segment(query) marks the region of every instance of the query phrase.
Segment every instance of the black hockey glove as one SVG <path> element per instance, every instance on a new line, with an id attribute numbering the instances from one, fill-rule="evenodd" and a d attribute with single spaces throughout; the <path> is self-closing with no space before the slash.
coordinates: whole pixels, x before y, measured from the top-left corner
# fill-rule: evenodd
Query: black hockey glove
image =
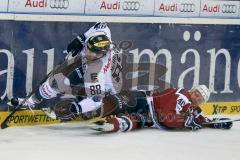
<path id="1" fill-rule="evenodd" d="M 67 47 L 67 52 L 72 54 L 72 57 L 76 56 L 84 47 L 84 45 L 86 37 L 82 34 L 83 35 L 78 36 L 69 43 Z"/>
<path id="2" fill-rule="evenodd" d="M 185 122 L 184 126 L 186 126 L 184 127 L 191 130 L 195 130 L 194 131 L 202 128 L 202 126 L 195 117 L 195 116 L 191 114 L 187 116 Z"/>
<path id="3" fill-rule="evenodd" d="M 82 109 L 80 105 L 76 102 L 72 100 L 68 99 L 70 100 L 63 100 L 57 103 L 54 107 L 54 109 L 57 119 L 61 120 L 62 122 L 74 120 L 74 119 L 78 118 L 82 111 Z"/>
<path id="4" fill-rule="evenodd" d="M 233 124 L 229 118 L 215 118 L 212 120 L 213 122 L 224 121 L 222 120 L 227 121 L 229 120 L 229 122 L 224 122 L 214 123 L 212 127 L 218 129 L 230 129 L 231 128 Z"/>

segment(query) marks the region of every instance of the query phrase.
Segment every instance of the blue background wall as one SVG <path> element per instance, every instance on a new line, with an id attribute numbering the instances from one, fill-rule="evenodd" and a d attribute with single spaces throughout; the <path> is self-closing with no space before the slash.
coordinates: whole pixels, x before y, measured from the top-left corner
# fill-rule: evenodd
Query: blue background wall
<path id="1" fill-rule="evenodd" d="M 117 23 L 108 23 L 112 33 L 112 40 L 117 44 L 125 40 L 131 41 L 133 46 L 124 51 L 131 57 L 134 50 L 138 49 L 139 53 L 145 49 L 150 49 L 153 53 L 157 53 L 161 49 L 166 49 L 171 52 L 172 60 L 172 64 L 171 83 L 177 88 L 179 77 L 187 68 L 193 67 L 195 60 L 193 54 L 189 53 L 185 63 L 181 64 L 181 57 L 184 52 L 189 49 L 193 49 L 197 51 L 200 57 L 200 76 L 199 83 L 209 85 L 209 72 L 211 64 L 209 50 L 215 49 L 216 52 L 221 49 L 225 49 L 229 52 L 231 60 L 230 87 L 231 93 L 220 93 L 224 90 L 225 72 L 225 58 L 222 54 L 216 59 L 215 84 L 215 90 L 217 93 L 212 94 L 210 101 L 235 101 L 239 100 L 240 92 L 237 76 L 238 70 L 237 71 L 240 56 L 239 52 L 240 44 L 240 26 L 234 25 L 210 25 L 156 24 Z M 14 56 L 15 65 L 14 69 L 13 96 L 22 97 L 26 96 L 26 71 L 28 66 L 27 61 L 27 56 L 22 51 L 34 48 L 34 64 L 33 69 L 34 73 L 32 78 L 33 82 L 33 88 L 37 85 L 38 81 L 43 78 L 47 71 L 47 55 L 42 51 L 54 48 L 54 64 L 58 63 L 66 56 L 63 52 L 66 48 L 67 44 L 79 33 L 83 33 L 95 23 L 71 22 L 34 22 L 6 21 L 2 20 L 0 23 L 0 50 L 6 49 L 11 52 Z M 8 68 L 8 57 L 2 52 L 0 52 L 0 72 Z M 0 96 L 4 95 L 7 79 L 7 73 L 0 75 Z M 192 88 L 194 75 L 191 71 L 184 79 L 184 88 Z M 2 110 L 6 109 L 6 102 L 9 97 L 5 96 L 3 101 L 0 104 Z M 199 42 L 193 37 L 197 30 L 201 35 Z M 166 64 L 164 56 L 159 56 L 158 63 Z M 190 33 L 190 39 L 184 40 L 184 32 Z M 140 60 L 148 60 L 148 57 L 144 57 Z"/>

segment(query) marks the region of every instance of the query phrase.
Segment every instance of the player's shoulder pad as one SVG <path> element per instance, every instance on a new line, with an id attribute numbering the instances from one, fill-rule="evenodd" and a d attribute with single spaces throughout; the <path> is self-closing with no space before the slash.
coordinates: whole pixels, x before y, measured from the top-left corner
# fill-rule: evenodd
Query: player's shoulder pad
<path id="1" fill-rule="evenodd" d="M 179 106 L 180 111 L 184 105 L 185 106 L 187 104 L 191 104 L 191 101 L 189 99 L 189 95 L 185 93 L 187 93 L 186 90 L 185 90 L 181 88 L 179 88 L 176 92 L 177 96 L 178 94 L 177 103 L 178 108 Z"/>

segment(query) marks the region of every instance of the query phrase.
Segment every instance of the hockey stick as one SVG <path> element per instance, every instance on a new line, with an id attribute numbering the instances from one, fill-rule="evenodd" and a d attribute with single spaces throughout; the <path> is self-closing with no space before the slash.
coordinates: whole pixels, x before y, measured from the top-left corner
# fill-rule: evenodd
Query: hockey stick
<path id="1" fill-rule="evenodd" d="M 64 60 L 54 67 L 54 69 L 46 75 L 44 79 L 41 81 L 40 82 L 35 89 L 31 90 L 33 91 L 29 93 L 19 105 L 19 102 L 14 98 L 12 98 L 10 102 L 14 107 L 13 111 L 7 116 L 1 124 L 1 128 L 4 129 L 8 127 L 9 127 L 8 124 L 13 115 L 20 109 L 21 109 L 22 105 L 20 104 L 24 104 L 27 100 L 29 98 L 34 94 L 39 87 L 39 85 L 40 85 L 49 78 L 51 74 L 54 74 L 54 72 L 61 68 L 61 65 L 64 65 L 65 62 L 69 62 L 68 61 L 69 56 L 67 56 L 73 54 L 70 52 L 64 59 Z M 0 101 L 2 101 L 1 98 Z"/>
<path id="2" fill-rule="evenodd" d="M 10 102 L 14 107 L 13 111 L 5 118 L 1 124 L 1 129 L 4 129 L 9 127 L 9 125 L 8 124 L 10 120 L 16 112 L 20 109 L 21 109 L 22 105 L 23 104 L 32 96 L 43 82 L 47 80 L 47 78 L 59 68 L 60 68 L 62 63 L 63 65 L 67 60 L 68 59 L 64 59 L 64 61 L 59 63 L 60 64 L 56 65 L 54 69 L 46 75 L 32 91 L 32 92 L 29 93 L 20 104 L 19 102 L 16 98 L 12 98 L 10 101 Z"/>
<path id="3" fill-rule="evenodd" d="M 1 124 L 1 129 L 4 129 L 9 127 L 9 125 L 8 125 L 10 120 L 16 112 L 20 109 L 21 109 L 22 105 L 23 104 L 25 103 L 27 99 L 31 97 L 34 92 L 38 89 L 39 85 L 37 85 L 37 87 L 23 100 L 20 104 L 19 101 L 16 100 L 16 98 L 12 98 L 10 101 L 10 102 L 14 107 L 13 111 L 7 116 Z M 51 71 L 39 84 L 43 83 L 50 75 L 53 72 Z"/>
<path id="4" fill-rule="evenodd" d="M 21 105 L 18 105 L 18 106 L 14 108 L 14 109 L 4 120 L 1 124 L 1 129 L 5 129 L 5 128 L 9 127 L 8 124 L 10 120 L 17 110 L 18 111 L 21 107 Z"/>
<path id="5" fill-rule="evenodd" d="M 212 124 L 221 123 L 234 122 L 240 121 L 240 119 L 231 119 L 227 120 L 221 120 L 209 122 L 201 123 L 204 124 Z"/>
<path id="6" fill-rule="evenodd" d="M 39 86 L 38 84 L 37 87 L 19 104 L 19 102 L 15 101 L 17 100 L 13 98 L 11 101 L 11 103 L 14 107 L 13 111 L 7 116 L 1 124 L 1 128 L 4 129 L 10 126 L 8 124 L 13 115 L 20 109 L 21 109 L 22 105 L 23 104 L 31 97 L 33 93 L 35 93 Z M 59 68 L 57 67 L 61 68 L 61 65 L 65 63 L 65 62 L 69 60 L 68 59 L 69 56 L 65 57 L 64 61 L 60 63 L 42 80 L 39 84 L 41 84 L 53 73 Z M 97 57 L 96 59 L 90 61 L 84 62 L 86 63 L 95 61 L 102 58 L 102 57 L 106 55 L 102 55 L 101 57 Z M 67 54 L 69 55 L 73 54 L 71 53 Z M 1 98 L 0 100 L 1 102 Z"/>

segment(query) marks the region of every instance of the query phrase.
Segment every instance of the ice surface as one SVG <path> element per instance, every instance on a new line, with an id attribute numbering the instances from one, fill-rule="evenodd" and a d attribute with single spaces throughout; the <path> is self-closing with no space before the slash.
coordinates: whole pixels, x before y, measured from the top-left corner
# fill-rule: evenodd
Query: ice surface
<path id="1" fill-rule="evenodd" d="M 84 160 L 121 160 L 125 159 L 130 160 L 210 160 L 240 160 L 240 122 L 235 122 L 233 128 L 230 130 L 204 129 L 196 132 L 177 132 L 153 129 L 150 128 L 132 132 L 125 133 L 103 134 L 99 134 L 98 132 L 91 130 L 85 125 L 77 123 L 69 123 L 44 126 L 12 127 L 4 130 L 0 130 L 0 160 L 11 160 L 15 159 L 20 160 L 77 160 L 75 159 Z"/>

